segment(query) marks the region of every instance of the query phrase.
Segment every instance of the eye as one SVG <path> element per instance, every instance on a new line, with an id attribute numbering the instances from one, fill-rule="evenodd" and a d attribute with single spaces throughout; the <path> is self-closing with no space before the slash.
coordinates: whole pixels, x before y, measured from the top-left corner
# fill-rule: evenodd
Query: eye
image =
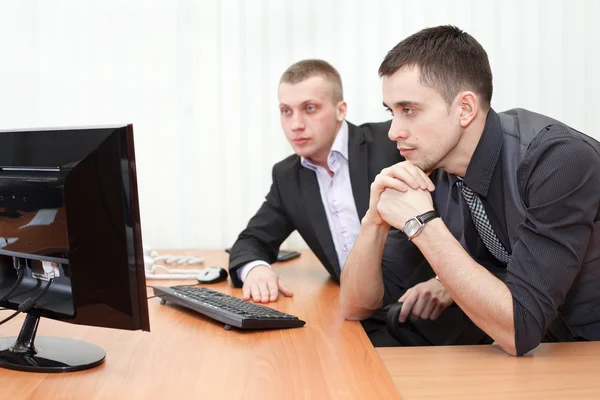
<path id="1" fill-rule="evenodd" d="M 282 108 L 280 111 L 281 115 L 287 116 L 287 115 L 291 114 L 291 110 L 287 108 Z"/>
<path id="2" fill-rule="evenodd" d="M 412 115 L 414 110 L 410 108 L 404 107 L 403 110 L 404 114 L 408 115 Z"/>
<path id="3" fill-rule="evenodd" d="M 306 111 L 309 112 L 313 112 L 317 110 L 317 107 L 314 105 L 307 105 L 306 107 Z"/>

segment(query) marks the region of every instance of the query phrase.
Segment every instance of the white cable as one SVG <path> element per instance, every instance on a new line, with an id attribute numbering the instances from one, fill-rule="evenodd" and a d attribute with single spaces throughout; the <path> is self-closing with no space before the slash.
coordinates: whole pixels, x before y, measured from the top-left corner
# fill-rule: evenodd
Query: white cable
<path id="1" fill-rule="evenodd" d="M 185 264 L 192 265 L 200 264 L 204 263 L 204 258 L 188 256 L 178 255 L 152 255 L 151 253 L 151 257 L 155 263 L 163 261 L 167 264 L 177 264 L 181 265 Z"/>
<path id="2" fill-rule="evenodd" d="M 197 279 L 198 275 L 205 270 L 191 269 L 171 269 L 158 262 L 164 262 L 165 264 L 188 265 L 195 265 L 204 263 L 204 259 L 199 257 L 186 256 L 180 255 L 160 255 L 155 251 L 146 250 L 144 257 L 145 273 L 147 279 L 166 279 L 170 280 L 183 279 Z M 162 270 L 167 273 L 154 273 L 158 270 Z"/>
<path id="3" fill-rule="evenodd" d="M 201 270 L 195 269 L 170 269 L 163 265 L 159 264 L 153 264 L 149 271 L 149 272 L 153 273 L 160 269 L 164 270 L 167 274 L 174 274 L 178 275 L 183 274 L 189 274 L 196 273 L 196 274 L 200 273 L 204 271 L 202 268 Z"/>
<path id="4" fill-rule="evenodd" d="M 146 270 L 146 277 L 147 279 L 168 280 L 177 280 L 181 279 L 188 280 L 192 280 L 190 279 L 197 280 L 198 278 L 198 274 L 188 275 L 180 274 L 176 275 L 168 274 L 156 274 L 150 273 Z"/>

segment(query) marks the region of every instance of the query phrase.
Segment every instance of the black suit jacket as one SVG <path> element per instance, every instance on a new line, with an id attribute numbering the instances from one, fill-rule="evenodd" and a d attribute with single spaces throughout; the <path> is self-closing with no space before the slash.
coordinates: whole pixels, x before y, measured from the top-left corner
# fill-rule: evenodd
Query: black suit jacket
<path id="1" fill-rule="evenodd" d="M 274 165 L 272 173 L 272 185 L 264 203 L 234 244 L 230 254 L 229 268 L 232 281 L 235 286 L 241 286 L 242 282 L 237 275 L 237 269 L 249 262 L 262 259 L 270 263 L 275 263 L 280 244 L 296 229 L 308 245 L 328 271 L 334 280 L 339 281 L 340 267 L 321 197 L 317 178 L 314 172 L 302 166 L 299 156 L 293 155 Z M 387 137 L 391 121 L 380 123 L 372 123 L 356 126 L 349 123 L 348 142 L 349 171 L 353 195 L 359 218 L 362 219 L 368 209 L 370 186 L 377 174 L 384 168 L 403 160 L 396 147 L 396 143 Z"/>

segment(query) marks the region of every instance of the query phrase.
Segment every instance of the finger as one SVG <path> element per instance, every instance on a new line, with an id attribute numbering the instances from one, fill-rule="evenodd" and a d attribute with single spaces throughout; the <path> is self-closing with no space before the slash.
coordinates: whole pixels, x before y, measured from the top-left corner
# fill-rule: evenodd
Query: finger
<path id="1" fill-rule="evenodd" d="M 258 303 L 259 302 L 261 301 L 261 296 L 259 288 L 257 284 L 251 284 L 251 296 L 253 301 Z"/>
<path id="2" fill-rule="evenodd" d="M 401 166 L 395 166 L 382 170 L 380 174 L 376 178 L 375 182 L 382 182 L 385 178 L 390 179 L 395 179 L 403 182 L 406 186 L 411 188 L 416 189 L 420 187 L 418 181 L 409 173 Z M 405 189 L 401 191 L 406 191 Z"/>
<path id="3" fill-rule="evenodd" d="M 430 320 L 436 320 L 446 308 L 444 305 L 440 304 L 438 306 L 434 308 L 430 316 L 429 317 Z"/>
<path id="4" fill-rule="evenodd" d="M 263 303 L 268 303 L 269 301 L 269 290 L 266 283 L 262 282 L 258 285 L 260 291 L 261 299 L 260 301 Z"/>
<path id="5" fill-rule="evenodd" d="M 408 297 L 412 290 L 412 288 L 408 290 L 399 298 L 398 302 L 404 302 L 407 297 Z"/>
<path id="6" fill-rule="evenodd" d="M 402 192 L 406 192 L 409 188 L 409 185 L 402 180 L 391 176 L 381 175 L 381 174 L 376 177 L 374 183 L 376 187 L 376 192 L 380 194 L 382 192 L 387 188 L 395 189 Z"/>
<path id="7" fill-rule="evenodd" d="M 276 301 L 279 293 L 277 281 L 277 277 L 273 277 L 267 281 L 267 287 L 269 294 L 269 300 L 272 302 Z"/>
<path id="8" fill-rule="evenodd" d="M 426 320 L 424 319 L 428 319 L 433 311 L 439 303 L 434 298 L 430 298 L 425 305 L 421 313 L 420 314 L 420 318 Z"/>
<path id="9" fill-rule="evenodd" d="M 414 305 L 414 304 L 418 297 L 418 296 L 417 294 L 416 296 L 414 291 L 407 291 L 406 296 L 403 301 L 403 306 L 402 306 L 399 318 L 400 323 L 401 322 L 405 322 L 411 311 Z"/>
<path id="10" fill-rule="evenodd" d="M 409 164 L 403 164 L 397 165 L 390 167 L 389 171 L 386 175 L 399 179 L 403 181 L 413 189 L 422 188 L 420 189 L 426 190 L 427 186 L 425 181 L 422 177 L 417 168 L 413 164 L 407 163 Z"/>
<path id="11" fill-rule="evenodd" d="M 242 289 L 243 291 L 243 300 L 249 300 L 251 296 L 251 289 L 249 284 L 245 283 L 244 284 Z"/>
<path id="12" fill-rule="evenodd" d="M 384 191 L 386 189 L 393 189 L 402 192 L 407 192 L 410 187 L 410 185 L 409 185 L 401 179 L 396 178 L 387 176 L 382 176 L 381 179 L 381 183 L 385 185 Z"/>
<path id="13" fill-rule="evenodd" d="M 423 189 L 428 191 L 432 192 L 435 190 L 435 186 L 428 175 L 418 167 L 415 167 L 418 172 L 423 180 L 426 184 L 426 188 Z"/>
<path id="14" fill-rule="evenodd" d="M 289 297 L 293 296 L 294 294 L 288 287 L 280 278 L 279 280 L 279 290 L 284 296 Z"/>
<path id="15" fill-rule="evenodd" d="M 379 187 L 375 181 L 373 183 L 372 181 L 370 188 L 369 201 L 369 205 L 370 209 L 375 209 L 379 201 L 380 196 L 383 190 L 383 188 Z"/>
<path id="16" fill-rule="evenodd" d="M 422 177 L 417 168 L 411 164 L 406 166 L 406 167 L 402 169 L 397 171 L 402 178 L 404 180 L 408 179 L 412 179 L 415 184 L 410 186 L 414 189 L 421 188 L 419 189 L 427 190 L 427 186 L 426 182 Z"/>
<path id="17" fill-rule="evenodd" d="M 415 303 L 412 309 L 411 318 L 415 319 L 419 318 L 429 300 L 429 296 L 425 296 L 427 295 L 423 293 L 421 293 Z"/>

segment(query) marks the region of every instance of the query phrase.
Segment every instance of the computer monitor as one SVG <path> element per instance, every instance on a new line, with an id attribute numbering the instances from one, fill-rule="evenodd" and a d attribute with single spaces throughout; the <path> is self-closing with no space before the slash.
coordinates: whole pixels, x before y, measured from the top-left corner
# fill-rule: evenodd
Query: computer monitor
<path id="1" fill-rule="evenodd" d="M 35 336 L 41 316 L 75 324 L 131 330 L 150 330 L 144 268 L 132 125 L 120 126 L 10 131 L 0 131 L 0 307 L 27 312 L 19 337 L 0 338 L 0 367 L 29 371 L 60 372 L 83 370 L 103 364 L 105 352 L 93 344 L 67 338 Z M 10 312 L 5 310 L 0 313 L 1 320 Z"/>

